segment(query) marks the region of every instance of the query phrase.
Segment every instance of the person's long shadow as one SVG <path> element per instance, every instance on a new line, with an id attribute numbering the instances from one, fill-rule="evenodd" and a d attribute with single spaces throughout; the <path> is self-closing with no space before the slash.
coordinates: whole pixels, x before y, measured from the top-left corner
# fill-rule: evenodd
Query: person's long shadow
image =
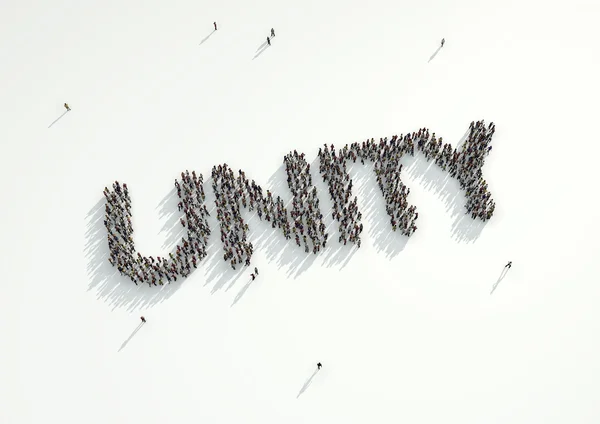
<path id="1" fill-rule="evenodd" d="M 256 51 L 258 52 L 259 50 L 264 49 L 267 45 L 268 44 L 267 41 L 264 41 L 257 49 Z"/>
<path id="2" fill-rule="evenodd" d="M 493 293 L 496 289 L 499 284 L 505 277 L 507 273 L 509 268 L 505 267 L 502 271 L 499 278 L 495 284 L 494 284 L 492 289 L 490 293 L 491 296 Z"/>
<path id="3" fill-rule="evenodd" d="M 125 340 L 121 346 L 118 351 L 119 352 L 125 348 L 126 346 L 135 335 L 142 327 L 144 324 L 144 322 L 141 322 L 137 327 L 131 334 L 128 338 L 129 339 Z"/>
<path id="4" fill-rule="evenodd" d="M 259 49 L 259 50 L 255 55 L 252 60 L 254 60 L 258 58 L 262 53 L 266 51 L 268 47 L 270 47 L 271 46 L 265 43 L 265 45 L 262 45 Z"/>
<path id="5" fill-rule="evenodd" d="M 213 30 L 210 34 L 203 39 L 199 44 L 200 45 L 204 44 L 216 31 L 217 30 Z"/>
<path id="6" fill-rule="evenodd" d="M 184 226 L 180 224 L 180 218 L 185 218 L 185 214 L 179 211 L 178 205 L 179 200 L 174 187 L 163 199 L 157 207 L 161 220 L 166 220 L 159 234 L 164 233 L 166 234 L 165 240 L 162 246 L 163 250 L 174 250 L 177 243 L 180 242 L 185 235 L 186 231 Z"/>
<path id="7" fill-rule="evenodd" d="M 299 392 L 297 396 L 297 399 L 305 392 L 310 385 L 312 381 L 318 372 L 320 370 L 317 368 L 310 377 L 305 383 Z"/>
<path id="8" fill-rule="evenodd" d="M 251 285 L 252 285 L 253 281 L 253 280 L 248 281 L 245 286 L 239 291 L 234 300 L 230 307 L 232 307 L 240 300 Z"/>
<path id="9" fill-rule="evenodd" d="M 430 58 L 428 62 L 428 63 L 432 61 L 437 55 L 442 48 L 442 46 L 439 46 L 432 56 Z"/>
<path id="10" fill-rule="evenodd" d="M 67 110 L 62 114 L 54 121 L 50 124 L 48 128 L 52 127 L 56 122 L 57 122 L 69 112 L 69 110 Z"/>

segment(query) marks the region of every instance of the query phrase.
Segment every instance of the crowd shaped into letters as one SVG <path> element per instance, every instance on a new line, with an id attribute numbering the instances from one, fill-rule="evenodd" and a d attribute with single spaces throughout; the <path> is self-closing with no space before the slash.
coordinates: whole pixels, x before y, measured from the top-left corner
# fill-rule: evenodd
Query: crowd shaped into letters
<path id="1" fill-rule="evenodd" d="M 351 242 L 360 247 L 363 225 L 357 197 L 352 194 L 353 182 L 348 173 L 347 162 L 360 160 L 364 164 L 365 160 L 373 162 L 377 182 L 383 194 L 392 229 L 406 236 L 412 235 L 417 229 L 418 214 L 415 206 L 409 205 L 407 198 L 411 190 L 401 181 L 401 158 L 406 154 L 415 156 L 415 149 L 422 152 L 428 161 L 433 161 L 458 181 L 466 196 L 466 213 L 485 221 L 492 217 L 495 207 L 482 173 L 485 158 L 492 148 L 490 144 L 496 125 L 480 121 L 471 123 L 466 141 L 459 151 L 425 128 L 409 134 L 382 138 L 377 143 L 374 139 L 352 143 L 337 151 L 333 145 L 318 149 L 319 172 L 328 186 L 333 205 L 332 215 L 339 224 L 339 243 Z M 220 229 L 220 238 L 224 249 L 223 259 L 233 267 L 245 265 L 249 267 L 254 247 L 248 240 L 249 227 L 242 216 L 241 207 L 246 208 L 279 229 L 287 240 L 294 238 L 297 245 L 315 254 L 327 245 L 328 238 L 317 194 L 304 153 L 293 151 L 286 155 L 283 160 L 287 177 L 287 184 L 293 195 L 290 219 L 283 200 L 249 180 L 241 169 L 236 174 L 226 163 L 212 168 L 212 187 L 215 194 L 216 215 Z M 136 252 L 133 237 L 131 202 L 127 185 L 114 181 L 112 190 L 104 189 L 106 199 L 104 224 L 108 233 L 109 261 L 123 275 L 127 276 L 136 284 L 162 285 L 188 276 L 201 260 L 207 256 L 208 239 L 211 233 L 207 219 L 209 212 L 206 208 L 202 174 L 181 172 L 181 182 L 175 179 L 175 187 L 179 198 L 178 209 L 185 214 L 179 221 L 187 230 L 186 236 L 168 257 L 145 257 Z"/>
<path id="2" fill-rule="evenodd" d="M 483 178 L 481 169 L 487 155 L 492 148 L 490 143 L 496 127 L 492 122 L 487 128 L 484 121 L 470 123 L 468 136 L 461 150 L 452 147 L 425 127 L 411 134 L 381 138 L 378 144 L 374 139 L 345 146 L 336 153 L 334 144 L 319 149 L 320 171 L 324 181 L 328 184 L 331 198 L 333 202 L 333 216 L 339 222 L 340 242 L 350 241 L 360 247 L 360 235 L 363 229 L 362 216 L 357 207 L 357 198 L 352 196 L 352 183 L 346 165 L 347 161 L 368 160 L 374 162 L 376 178 L 386 202 L 386 211 L 390 217 L 390 221 L 393 231 L 399 230 L 403 235 L 410 236 L 417 230 L 416 221 L 418 217 L 415 206 L 410 206 L 407 200 L 410 189 L 403 184 L 400 177 L 402 166 L 399 162 L 404 154 L 415 155 L 415 147 L 424 154 L 428 161 L 432 160 L 444 170 L 448 170 L 451 176 L 457 179 L 467 198 L 466 209 L 473 219 L 479 218 L 485 221 L 491 218 L 495 209 L 495 204 L 488 190 L 488 184 Z"/>

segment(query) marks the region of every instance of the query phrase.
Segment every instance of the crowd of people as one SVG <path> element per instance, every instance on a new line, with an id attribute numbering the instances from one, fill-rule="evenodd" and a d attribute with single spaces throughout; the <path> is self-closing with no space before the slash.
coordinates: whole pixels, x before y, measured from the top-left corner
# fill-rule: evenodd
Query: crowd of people
<path id="1" fill-rule="evenodd" d="M 495 202 L 491 198 L 491 194 L 488 190 L 488 185 L 486 181 L 483 177 L 482 168 L 486 157 L 492 149 L 491 142 L 496 127 L 492 121 L 486 129 L 485 122 L 481 121 L 471 123 L 469 136 L 466 141 L 463 154 L 451 171 L 451 175 L 457 175 L 462 188 L 466 191 L 467 200 L 466 207 L 468 211 L 473 219 L 479 218 L 483 220 L 488 220 L 493 216 L 495 209 Z M 462 172 L 459 174 L 459 165 Z"/>
<path id="2" fill-rule="evenodd" d="M 494 213 L 495 205 L 482 174 L 482 168 L 485 158 L 491 149 L 490 143 L 496 126 L 479 121 L 471 123 L 466 141 L 459 151 L 425 128 L 409 134 L 350 144 L 336 151 L 334 144 L 319 149 L 319 172 L 328 186 L 333 205 L 332 215 L 339 224 L 339 242 L 361 244 L 360 236 L 363 230 L 357 197 L 352 195 L 353 184 L 347 169 L 347 161 L 374 162 L 377 183 L 383 194 L 392 229 L 406 236 L 412 235 L 417 228 L 418 212 L 406 201 L 411 190 L 400 180 L 402 165 L 399 160 L 406 154 L 414 156 L 415 148 L 423 153 L 428 161 L 433 161 L 458 181 L 466 196 L 466 211 L 474 219 L 489 220 Z M 241 207 L 246 208 L 282 231 L 286 239 L 294 238 L 297 245 L 315 254 L 326 246 L 328 237 L 320 208 L 316 189 L 313 185 L 310 169 L 304 154 L 293 151 L 283 157 L 288 185 L 293 195 L 291 221 L 283 200 L 249 180 L 241 169 L 237 174 L 226 164 L 212 168 L 212 184 L 224 253 L 223 258 L 233 267 L 250 264 L 254 246 L 248 240 L 248 226 L 241 214 Z M 199 262 L 207 256 L 207 244 L 211 231 L 206 220 L 210 212 L 206 209 L 202 175 L 187 171 L 181 173 L 181 182 L 174 180 L 179 200 L 178 209 L 186 215 L 179 221 L 187 230 L 187 235 L 168 258 L 135 256 L 130 198 L 126 184 L 114 183 L 113 190 L 104 189 L 106 200 L 104 224 L 107 230 L 111 264 L 137 284 L 161 285 L 189 275 Z"/>
<path id="3" fill-rule="evenodd" d="M 320 173 L 328 186 L 333 205 L 333 216 L 339 222 L 340 242 L 354 242 L 360 248 L 360 234 L 363 228 L 357 206 L 357 197 L 352 198 L 352 182 L 347 170 L 346 161 L 360 159 L 363 164 L 366 159 L 374 162 L 376 178 L 386 202 L 386 211 L 390 217 L 390 221 L 393 231 L 399 230 L 403 235 L 410 236 L 417 230 L 416 221 L 418 217 L 415 206 L 409 206 L 407 199 L 410 190 L 401 180 L 400 175 L 402 168 L 400 160 L 404 154 L 415 155 L 415 147 L 424 154 L 428 161 L 432 160 L 443 169 L 449 171 L 450 175 L 458 180 L 466 195 L 466 211 L 474 219 L 489 220 L 494 213 L 495 205 L 482 174 L 482 168 L 485 158 L 491 149 L 490 143 L 495 130 L 493 123 L 486 127 L 484 120 L 471 123 L 466 141 L 460 150 L 451 146 L 425 128 L 411 134 L 381 138 L 378 143 L 373 139 L 345 146 L 337 152 L 334 145 L 319 149 Z"/>
<path id="4" fill-rule="evenodd" d="M 443 169 L 448 171 L 451 176 L 457 179 L 466 196 L 466 209 L 473 219 L 489 220 L 493 215 L 495 208 L 495 204 L 488 189 L 488 185 L 483 177 L 482 168 L 486 157 L 492 149 L 491 142 L 496 127 L 492 121 L 487 127 L 484 120 L 476 122 L 471 122 L 468 135 L 460 151 L 448 144 L 443 144 L 442 138 L 436 139 L 435 132 L 429 137 L 429 130 L 425 129 L 418 131 L 418 147 L 425 155 L 428 160 L 433 160 Z"/>
<path id="5" fill-rule="evenodd" d="M 227 164 L 212 167 L 212 184 L 216 199 L 217 218 L 219 223 L 224 251 L 224 260 L 229 262 L 234 270 L 240 264 L 250 265 L 254 245 L 246 240 L 249 228 L 241 213 L 241 207 L 247 208 L 251 212 L 256 211 L 258 218 L 270 222 L 272 228 L 279 228 L 287 240 L 294 238 L 297 245 L 304 248 L 305 252 L 317 253 L 326 246 L 327 238 L 326 229 L 320 207 L 316 189 L 313 185 L 309 167 L 304 154 L 293 151 L 284 157 L 288 186 L 293 194 L 291 217 L 291 224 L 284 202 L 279 196 L 274 197 L 270 190 L 263 191 L 262 187 L 247 178 L 244 171 L 239 170 L 237 176 Z"/>
<path id="6" fill-rule="evenodd" d="M 293 194 L 293 207 L 290 214 L 293 221 L 292 230 L 297 245 L 301 247 L 301 239 L 306 253 L 311 251 L 315 254 L 326 246 L 328 236 L 319 205 L 319 201 L 316 188 L 313 186 L 312 179 L 310 172 L 310 164 L 307 163 L 304 152 L 300 154 L 295 150 L 284 157 L 284 163 L 287 176 L 287 184 Z M 312 246 L 312 250 L 309 246 L 308 239 L 310 239 Z"/>
<path id="7" fill-rule="evenodd" d="M 213 167 L 212 174 L 212 185 L 216 198 L 217 217 L 219 221 L 224 252 L 224 260 L 229 261 L 233 269 L 242 264 L 249 266 L 254 246 L 247 240 L 248 226 L 241 215 L 240 204 L 250 211 L 256 211 L 260 219 L 264 219 L 271 223 L 272 228 L 280 228 L 287 240 L 291 238 L 291 234 L 287 211 L 280 197 L 273 198 L 272 194 L 268 189 L 264 197 L 262 188 L 256 184 L 254 180 L 250 182 L 243 171 L 239 169 L 237 177 L 229 166 L 226 164 Z"/>
<path id="8" fill-rule="evenodd" d="M 400 179 L 402 167 L 400 160 L 405 153 L 414 154 L 414 146 L 410 137 L 406 137 L 406 142 L 402 143 L 403 136 L 393 135 L 389 141 L 385 137 L 376 143 L 374 139 L 368 140 L 361 144 L 353 143 L 350 147 L 351 157 L 355 162 L 357 157 L 364 163 L 365 158 L 373 162 L 377 182 L 383 194 L 386 204 L 386 211 L 390 218 L 391 227 L 393 231 L 399 230 L 402 235 L 411 236 L 417 228 L 416 221 L 418 214 L 414 206 L 409 206 L 407 198 L 411 191 Z"/>
<path id="9" fill-rule="evenodd" d="M 207 220 L 209 213 L 204 204 L 205 196 L 202 175 L 197 178 L 195 171 L 191 174 L 187 171 L 181 174 L 181 184 L 176 178 L 175 185 L 179 199 L 178 209 L 184 212 L 186 218 L 181 218 L 181 224 L 187 228 L 187 235 L 177 247 L 175 253 L 169 253 L 169 258 L 162 257 L 143 256 L 138 252 L 136 257 L 133 236 L 133 229 L 131 221 L 131 201 L 126 184 L 121 185 L 118 181 L 114 182 L 112 191 L 105 187 L 104 194 L 106 199 L 104 224 L 107 230 L 110 254 L 109 261 L 121 274 L 129 277 L 135 284 L 146 283 L 150 286 L 162 285 L 166 282 L 177 281 L 177 277 L 186 277 L 207 254 L 207 246 L 210 229 Z"/>
<path id="10" fill-rule="evenodd" d="M 357 202 L 357 196 L 351 199 L 352 193 L 352 182 L 347 171 L 347 167 L 346 162 L 350 157 L 347 146 L 336 155 L 334 144 L 331 145 L 331 150 L 325 143 L 324 148 L 319 149 L 319 159 L 320 165 L 319 170 L 323 179 L 328 185 L 329 191 L 333 204 L 333 210 L 332 214 L 339 223 L 338 229 L 340 234 L 338 241 L 346 245 L 348 241 L 355 243 L 360 247 L 360 235 L 363 229 L 363 224 L 361 223 L 362 215 L 358 210 Z"/>

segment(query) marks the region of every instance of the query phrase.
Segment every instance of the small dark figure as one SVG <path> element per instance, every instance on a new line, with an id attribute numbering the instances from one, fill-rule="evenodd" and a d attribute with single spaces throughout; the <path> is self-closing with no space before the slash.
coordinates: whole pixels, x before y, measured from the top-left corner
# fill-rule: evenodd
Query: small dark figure
<path id="1" fill-rule="evenodd" d="M 512 266 L 512 261 L 509 261 L 505 266 L 505 268 L 509 268 L 509 270 Z"/>
<path id="2" fill-rule="evenodd" d="M 270 37 L 267 37 L 267 42 L 270 47 L 271 43 Z"/>
<path id="3" fill-rule="evenodd" d="M 254 269 L 256 275 L 258 275 L 259 274 L 258 269 L 256 266 Z"/>
<path id="4" fill-rule="evenodd" d="M 320 363 L 321 362 L 317 363 L 317 368 L 320 370 L 322 368 L 322 364 Z"/>
<path id="5" fill-rule="evenodd" d="M 70 111 L 71 110 L 68 104 L 66 103 L 64 103 L 64 107 L 65 107 L 67 111 Z"/>
<path id="6" fill-rule="evenodd" d="M 217 23 L 216 22 L 212 23 L 214 24 L 214 29 L 216 32 L 217 28 Z"/>
<path id="7" fill-rule="evenodd" d="M 445 39 L 443 38 L 441 41 L 441 47 L 443 47 L 445 43 Z"/>
<path id="8" fill-rule="evenodd" d="M 140 318 L 142 322 L 142 323 L 146 323 L 146 320 L 144 316 L 141 316 Z"/>
<path id="9" fill-rule="evenodd" d="M 271 37 L 275 37 L 275 32 L 273 28 L 271 30 Z"/>
<path id="10" fill-rule="evenodd" d="M 251 274 L 251 278 L 253 282 L 254 281 L 256 277 L 255 276 L 254 274 Z"/>

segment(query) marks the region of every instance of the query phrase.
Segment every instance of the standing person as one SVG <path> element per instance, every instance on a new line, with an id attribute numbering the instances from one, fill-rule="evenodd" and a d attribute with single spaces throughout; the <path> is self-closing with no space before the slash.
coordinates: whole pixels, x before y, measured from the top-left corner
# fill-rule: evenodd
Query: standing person
<path id="1" fill-rule="evenodd" d="M 258 273 L 258 269 L 256 266 L 254 269 L 256 275 L 258 276 L 259 272 Z"/>
<path id="2" fill-rule="evenodd" d="M 146 320 L 144 316 L 141 316 L 140 318 L 142 322 L 142 323 L 146 323 Z"/>
<path id="3" fill-rule="evenodd" d="M 255 276 L 254 274 L 251 274 L 251 278 L 253 282 L 254 281 L 256 277 Z"/>
<path id="4" fill-rule="evenodd" d="M 67 111 L 70 111 L 71 110 L 68 104 L 66 103 L 64 103 L 64 107 L 65 107 Z"/>
<path id="5" fill-rule="evenodd" d="M 275 32 L 273 28 L 271 30 L 271 37 L 275 37 Z"/>
<path id="6" fill-rule="evenodd" d="M 443 47 L 445 43 L 445 39 L 443 38 L 441 41 L 441 47 Z"/>
<path id="7" fill-rule="evenodd" d="M 505 266 L 505 268 L 509 268 L 509 270 L 512 266 L 512 261 L 509 261 Z"/>
<path id="8" fill-rule="evenodd" d="M 322 367 L 322 365 L 319 361 L 317 364 L 317 368 L 320 370 Z"/>
<path id="9" fill-rule="evenodd" d="M 216 21 L 212 24 L 214 24 L 214 29 L 216 32 L 217 28 L 217 24 Z"/>
<path id="10" fill-rule="evenodd" d="M 267 42 L 270 47 L 271 43 L 270 37 L 267 37 Z"/>

